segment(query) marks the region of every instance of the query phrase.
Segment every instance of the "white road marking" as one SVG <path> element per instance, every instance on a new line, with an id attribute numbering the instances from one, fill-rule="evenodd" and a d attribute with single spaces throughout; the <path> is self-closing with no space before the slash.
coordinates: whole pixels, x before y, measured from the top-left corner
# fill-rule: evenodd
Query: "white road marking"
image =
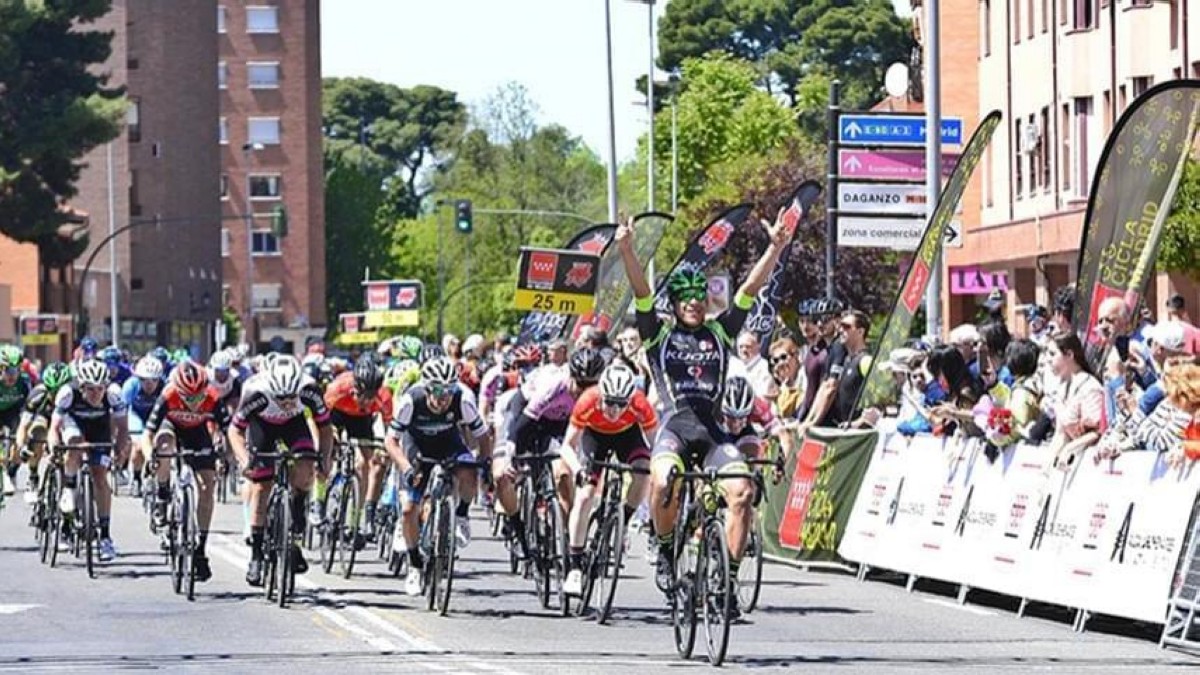
<path id="1" fill-rule="evenodd" d="M 43 606 L 39 604 L 0 604 L 0 615 L 8 615 L 15 614 Z"/>
<path id="2" fill-rule="evenodd" d="M 966 612 L 980 616 L 995 616 L 994 612 L 985 609 L 938 598 L 922 598 L 923 602 L 948 608 Z"/>

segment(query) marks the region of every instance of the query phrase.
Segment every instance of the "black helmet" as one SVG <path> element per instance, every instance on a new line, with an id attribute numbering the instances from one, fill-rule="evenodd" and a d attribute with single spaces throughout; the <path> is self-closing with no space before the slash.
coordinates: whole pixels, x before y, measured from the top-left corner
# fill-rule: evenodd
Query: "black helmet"
<path id="1" fill-rule="evenodd" d="M 353 371 L 353 378 L 356 389 L 361 393 L 373 393 L 379 390 L 383 383 L 383 373 L 375 359 L 370 354 L 362 355 L 356 362 Z"/>
<path id="2" fill-rule="evenodd" d="M 571 377 L 581 383 L 595 383 L 605 366 L 604 358 L 597 350 L 585 347 L 578 350 L 569 358 L 569 369 Z"/>
<path id="3" fill-rule="evenodd" d="M 440 345 L 434 344 L 427 344 L 422 348 L 419 361 L 423 364 L 432 360 L 445 356 L 445 351 Z"/>

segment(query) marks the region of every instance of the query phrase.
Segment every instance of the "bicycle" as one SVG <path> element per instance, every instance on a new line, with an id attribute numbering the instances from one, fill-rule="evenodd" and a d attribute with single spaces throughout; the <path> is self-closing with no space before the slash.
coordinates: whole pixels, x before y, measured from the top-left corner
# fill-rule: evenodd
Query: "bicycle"
<path id="1" fill-rule="evenodd" d="M 279 442 L 276 453 L 259 453 L 256 458 L 275 460 L 276 466 L 272 487 L 268 497 L 267 516 L 263 539 L 264 595 L 268 601 L 277 603 L 280 608 L 286 607 L 288 600 L 295 592 L 295 573 L 291 552 L 298 543 L 298 538 L 292 531 L 292 523 L 297 514 L 292 513 L 289 472 L 294 460 L 291 449 Z"/>
<path id="2" fill-rule="evenodd" d="M 403 554 L 394 552 L 392 548 L 394 542 L 395 530 L 399 521 L 398 503 L 399 499 L 398 480 L 394 467 L 390 467 L 386 476 L 382 496 L 378 503 L 375 518 L 377 551 L 379 559 L 388 563 L 389 571 L 395 576 L 400 576 L 403 565 Z"/>
<path id="3" fill-rule="evenodd" d="M 39 545 L 39 557 L 41 562 L 53 568 L 56 564 L 64 519 L 58 505 L 63 487 L 65 452 L 61 447 L 54 447 L 46 460 L 46 465 L 38 485 L 37 499 L 31 511 L 30 524 L 35 530 L 35 539 Z M 31 439 L 28 443 L 30 447 L 37 445 L 49 445 L 45 439 Z"/>
<path id="4" fill-rule="evenodd" d="M 423 590 L 427 598 L 427 610 L 436 610 L 442 616 L 447 615 L 452 587 L 454 564 L 456 556 L 456 507 L 458 500 L 458 486 L 454 471 L 461 467 L 478 466 L 475 461 L 463 461 L 453 457 L 439 460 L 422 457 L 417 459 L 421 465 L 432 467 L 423 501 L 429 505 L 429 515 L 424 521 L 419 536 L 420 546 L 424 555 Z"/>
<path id="5" fill-rule="evenodd" d="M 669 595 L 675 644 L 678 652 L 685 659 L 691 657 L 696 635 L 697 612 L 701 613 L 704 622 L 707 654 L 710 665 L 722 665 L 727 651 L 736 581 L 730 577 L 730 555 L 725 529 L 725 510 L 718 482 L 729 479 L 756 480 L 756 472 L 681 471 L 672 466 L 663 503 L 668 505 L 674 493 L 674 481 L 683 480 L 680 513 L 675 529 L 673 580 Z"/>
<path id="6" fill-rule="evenodd" d="M 749 614 L 755 610 L 761 592 L 762 574 L 764 562 L 763 549 L 764 536 L 761 512 L 756 508 L 753 515 L 753 523 L 749 532 L 746 545 L 736 579 L 737 586 L 738 606 L 743 614 Z M 774 467 L 773 483 L 778 484 L 782 478 L 784 467 L 782 456 L 771 459 L 750 459 L 745 462 L 755 470 L 756 506 L 767 498 L 765 479 L 759 467 Z"/>
<path id="7" fill-rule="evenodd" d="M 349 439 L 337 444 L 335 469 L 329 480 L 329 486 L 325 496 L 325 517 L 319 528 L 321 545 L 320 552 L 324 571 L 330 574 L 336 556 L 344 578 L 350 578 L 358 551 L 361 547 L 360 519 L 363 506 L 360 502 L 359 492 L 360 484 L 356 468 L 356 459 L 359 450 L 374 452 L 383 449 L 383 444 L 377 440 Z"/>
<path id="8" fill-rule="evenodd" d="M 525 562 L 525 577 L 533 576 L 539 601 L 543 608 L 550 609 L 552 595 L 557 596 L 561 616 L 570 615 L 569 599 L 563 590 L 568 556 L 568 542 L 564 518 L 550 465 L 559 455 L 554 452 L 537 455 L 513 455 L 513 465 L 521 467 L 520 496 L 520 511 L 525 530 L 529 557 Z"/>
<path id="9" fill-rule="evenodd" d="M 96 578 L 95 565 L 97 561 L 97 553 L 99 522 L 95 498 L 95 488 L 90 463 L 85 456 L 77 479 L 76 508 L 77 519 L 72 528 L 73 534 L 73 554 L 84 559 L 89 578 Z M 96 443 L 83 442 L 74 444 L 62 444 L 63 451 L 81 450 L 85 453 L 96 450 L 112 449 L 112 443 Z M 112 461 L 111 455 L 104 455 L 105 466 L 111 466 Z"/>
<path id="10" fill-rule="evenodd" d="M 602 469 L 603 498 L 590 516 L 584 557 L 582 593 L 576 611 L 582 617 L 590 606 L 593 593 L 599 591 L 600 603 L 597 609 L 597 623 L 602 625 L 606 623 L 611 613 L 617 584 L 623 564 L 625 531 L 624 492 L 626 474 L 649 475 L 649 469 L 621 463 L 591 461 L 592 470 Z"/>
<path id="11" fill-rule="evenodd" d="M 171 573 L 173 591 L 177 594 L 184 594 L 189 601 L 194 601 L 196 583 L 194 561 L 199 545 L 199 527 L 197 517 L 197 496 L 194 471 L 184 459 L 197 453 L 184 449 L 180 449 L 173 453 L 155 453 L 155 460 L 170 459 L 173 465 L 171 476 L 171 500 L 168 505 L 166 525 L 167 555 Z"/>
<path id="12" fill-rule="evenodd" d="M 216 478 L 216 499 L 220 504 L 228 503 L 230 496 L 238 493 L 240 472 L 236 460 L 228 450 L 223 433 L 218 435 L 214 448 L 217 457 Z"/>

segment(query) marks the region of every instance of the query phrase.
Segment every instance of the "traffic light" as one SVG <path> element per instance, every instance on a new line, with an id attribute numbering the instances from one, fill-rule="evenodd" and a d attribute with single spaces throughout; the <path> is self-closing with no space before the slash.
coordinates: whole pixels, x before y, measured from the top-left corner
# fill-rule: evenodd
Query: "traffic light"
<path id="1" fill-rule="evenodd" d="M 457 231 L 463 234 L 470 234 L 473 228 L 472 201 L 463 199 L 455 201 L 456 213 L 455 226 Z"/>
<path id="2" fill-rule="evenodd" d="M 277 205 L 272 212 L 271 217 L 271 227 L 273 235 L 277 238 L 284 238 L 288 233 L 288 215 L 286 209 L 283 205 Z"/>

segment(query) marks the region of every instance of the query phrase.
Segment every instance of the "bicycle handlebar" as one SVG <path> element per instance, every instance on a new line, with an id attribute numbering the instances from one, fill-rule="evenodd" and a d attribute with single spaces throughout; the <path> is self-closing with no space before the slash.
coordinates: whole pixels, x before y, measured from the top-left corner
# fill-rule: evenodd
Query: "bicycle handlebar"
<path id="1" fill-rule="evenodd" d="M 104 449 L 111 449 L 115 446 L 112 442 L 102 443 L 81 442 L 83 443 L 70 443 L 58 444 L 58 447 L 65 450 L 81 450 Z"/>
<path id="2" fill-rule="evenodd" d="M 631 473 L 641 475 L 650 475 L 650 468 L 639 467 L 628 464 L 607 462 L 599 462 L 592 460 L 589 464 L 594 469 L 608 469 L 625 473 Z"/>
<path id="3" fill-rule="evenodd" d="M 386 447 L 383 441 L 375 439 L 366 439 L 352 438 L 340 443 L 346 446 L 357 449 L 384 450 Z"/>

